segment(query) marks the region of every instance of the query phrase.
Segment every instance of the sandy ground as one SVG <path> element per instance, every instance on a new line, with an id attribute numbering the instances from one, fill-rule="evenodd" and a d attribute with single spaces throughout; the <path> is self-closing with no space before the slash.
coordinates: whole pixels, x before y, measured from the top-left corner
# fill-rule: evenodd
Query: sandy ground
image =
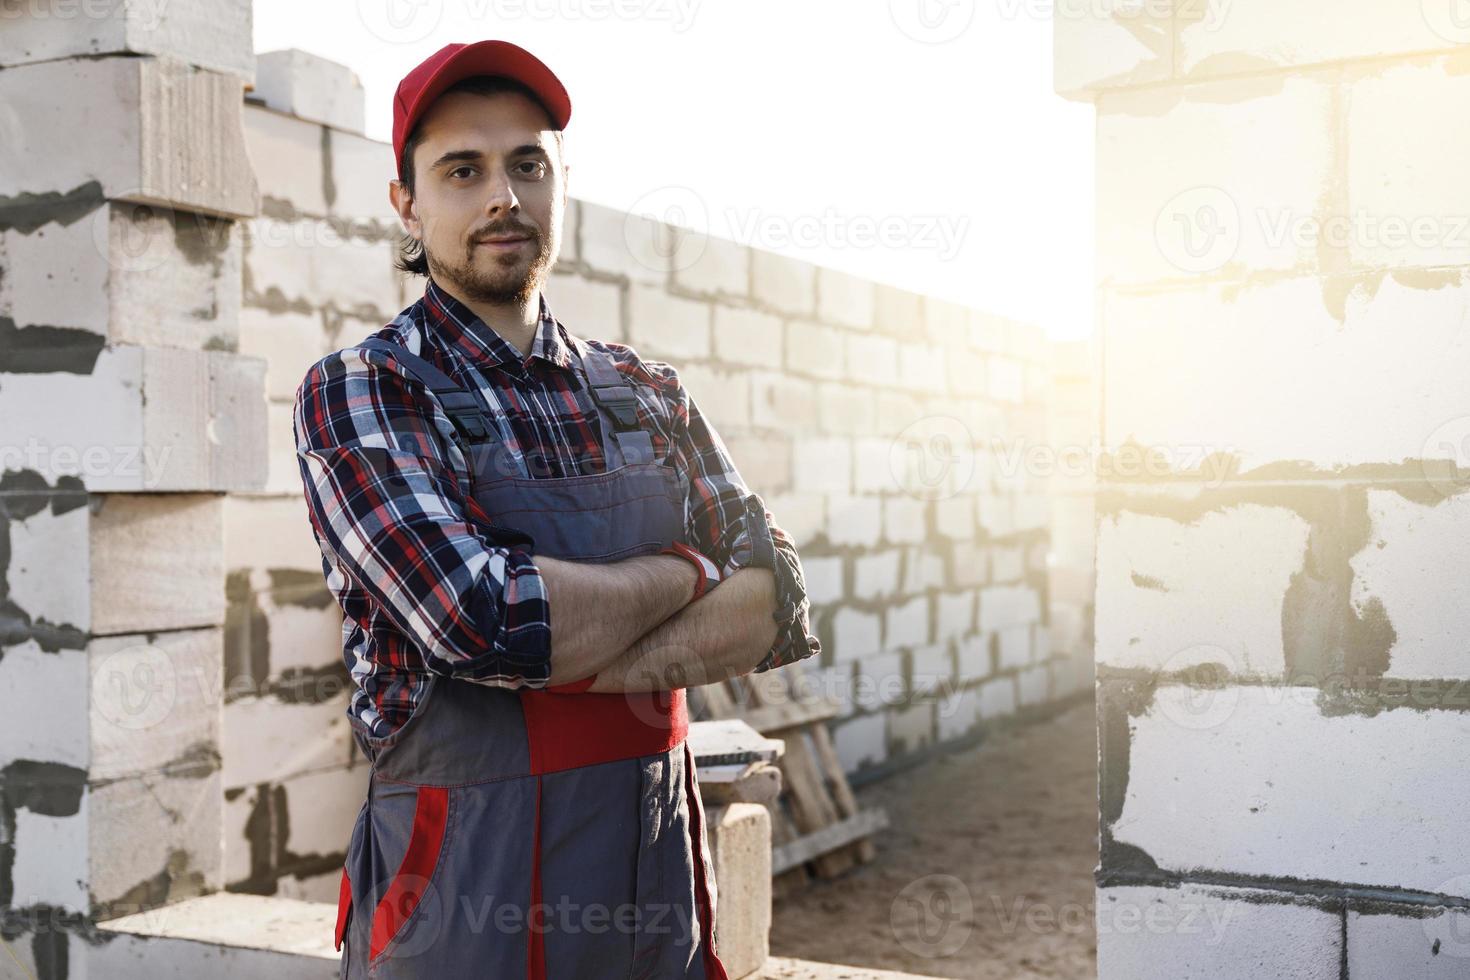
<path id="1" fill-rule="evenodd" d="M 891 826 L 876 837 L 877 859 L 835 879 L 816 882 L 805 893 L 775 902 L 770 938 L 772 955 L 943 977 L 983 980 L 1088 980 L 1096 976 L 1092 873 L 1097 863 L 1096 748 L 1093 706 L 1087 701 L 1043 722 L 994 735 L 981 745 L 857 789 L 861 807 L 884 806 Z"/>

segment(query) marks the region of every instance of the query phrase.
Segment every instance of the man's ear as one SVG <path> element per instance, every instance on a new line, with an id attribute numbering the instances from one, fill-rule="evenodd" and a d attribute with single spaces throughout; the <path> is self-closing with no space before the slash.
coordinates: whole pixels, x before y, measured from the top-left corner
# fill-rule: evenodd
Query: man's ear
<path id="1" fill-rule="evenodd" d="M 406 232 L 415 239 L 419 239 L 422 233 L 413 196 L 403 181 L 395 178 L 389 180 L 389 193 L 390 203 Z"/>

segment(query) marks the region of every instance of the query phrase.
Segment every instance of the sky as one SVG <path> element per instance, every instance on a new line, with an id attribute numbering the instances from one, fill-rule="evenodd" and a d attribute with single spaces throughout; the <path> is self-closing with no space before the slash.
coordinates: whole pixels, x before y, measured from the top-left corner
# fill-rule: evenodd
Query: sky
<path id="1" fill-rule="evenodd" d="M 697 228 L 718 236 L 1042 325 L 1054 339 L 1084 338 L 1093 330 L 1093 108 L 1053 94 L 1050 0 L 360 0 L 254 0 L 256 52 L 295 47 L 349 66 L 365 86 L 367 136 L 389 140 L 392 98 L 400 77 L 444 43 L 501 37 L 529 49 L 563 80 L 574 106 L 565 137 L 571 196 Z"/>

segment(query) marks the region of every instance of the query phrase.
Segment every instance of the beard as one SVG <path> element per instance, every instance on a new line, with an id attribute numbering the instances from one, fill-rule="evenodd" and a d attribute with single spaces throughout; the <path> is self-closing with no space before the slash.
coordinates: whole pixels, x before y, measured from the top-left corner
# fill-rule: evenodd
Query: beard
<path id="1" fill-rule="evenodd" d="M 478 248 L 473 239 L 466 245 L 462 256 L 457 260 L 442 259 L 424 246 L 425 260 L 435 281 L 451 285 L 460 295 L 472 301 L 500 305 L 524 305 L 537 295 L 548 275 L 554 260 L 554 248 L 549 239 L 532 228 L 517 227 L 497 229 L 479 233 L 477 238 L 498 232 L 520 231 L 530 236 L 530 242 L 512 253 L 500 254 Z M 529 263 L 523 266 L 528 250 L 531 256 Z"/>

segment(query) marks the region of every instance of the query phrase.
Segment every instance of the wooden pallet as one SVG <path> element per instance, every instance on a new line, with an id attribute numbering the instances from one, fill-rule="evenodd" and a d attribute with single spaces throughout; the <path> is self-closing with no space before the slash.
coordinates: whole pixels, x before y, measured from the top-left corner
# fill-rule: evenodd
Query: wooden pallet
<path id="1" fill-rule="evenodd" d="M 777 761 L 783 777 L 782 793 L 771 807 L 774 891 L 777 897 L 805 887 L 813 875 L 830 879 L 876 856 L 872 835 L 889 824 L 882 808 L 860 811 L 842 769 L 825 722 L 837 713 L 834 704 L 804 693 L 800 663 L 769 671 L 749 674 L 694 689 L 698 703 L 693 709 L 699 719 L 740 718 L 762 735 L 785 740 L 785 751 Z"/>

